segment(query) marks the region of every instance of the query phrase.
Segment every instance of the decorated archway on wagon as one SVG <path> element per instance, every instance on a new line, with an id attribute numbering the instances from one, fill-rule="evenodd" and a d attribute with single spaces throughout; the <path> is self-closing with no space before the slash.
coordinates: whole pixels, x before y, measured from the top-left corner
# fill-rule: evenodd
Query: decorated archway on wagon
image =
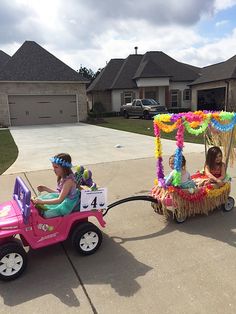
<path id="1" fill-rule="evenodd" d="M 184 211 L 189 216 L 198 213 L 206 213 L 223 203 L 229 195 L 230 191 L 230 182 L 226 182 L 222 187 L 217 188 L 212 185 L 208 185 L 191 191 L 180 188 L 181 182 L 181 177 L 182 161 L 184 142 L 184 132 L 197 136 L 204 133 L 205 145 L 205 151 L 209 145 L 221 146 L 225 159 L 227 168 L 228 161 L 233 162 L 235 156 L 234 149 L 234 141 L 236 133 L 236 113 L 232 112 L 224 112 L 197 111 L 174 114 L 162 114 L 154 116 L 155 149 L 156 165 L 156 174 L 155 185 L 152 191 L 152 196 L 162 202 L 168 193 L 172 197 L 177 207 Z M 174 161 L 174 167 L 173 180 L 171 186 L 166 186 L 163 164 L 161 137 L 161 131 L 168 133 L 175 131 L 176 129 L 176 147 Z M 164 211 L 166 206 L 162 206 Z"/>

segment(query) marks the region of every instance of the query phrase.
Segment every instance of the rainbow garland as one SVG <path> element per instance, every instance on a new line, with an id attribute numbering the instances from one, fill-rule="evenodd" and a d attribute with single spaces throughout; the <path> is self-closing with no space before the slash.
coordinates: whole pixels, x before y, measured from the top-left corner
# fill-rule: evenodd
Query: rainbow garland
<path id="1" fill-rule="evenodd" d="M 209 127 L 211 127 L 221 132 L 227 132 L 233 129 L 236 124 L 236 113 L 232 112 L 202 111 L 197 111 L 193 112 L 190 112 L 174 114 L 162 114 L 154 116 L 154 133 L 156 137 L 155 142 L 155 156 L 157 160 L 156 165 L 156 174 L 157 178 L 155 184 L 160 186 L 165 187 L 164 172 L 163 165 L 162 152 L 162 148 L 160 136 L 160 131 L 167 133 L 169 133 L 177 129 L 176 142 L 177 147 L 175 153 L 174 169 L 173 184 L 175 186 L 179 186 L 181 182 L 182 155 L 184 143 L 184 134 L 185 130 L 189 133 L 196 136 L 202 133 Z"/>

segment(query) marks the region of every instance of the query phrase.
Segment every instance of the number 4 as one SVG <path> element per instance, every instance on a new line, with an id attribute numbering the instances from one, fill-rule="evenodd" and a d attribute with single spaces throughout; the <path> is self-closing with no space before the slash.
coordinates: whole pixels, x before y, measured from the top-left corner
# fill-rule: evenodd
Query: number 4
<path id="1" fill-rule="evenodd" d="M 91 204 L 93 207 L 94 208 L 98 207 L 97 206 L 97 197 L 95 197 L 93 201 L 92 200 Z"/>

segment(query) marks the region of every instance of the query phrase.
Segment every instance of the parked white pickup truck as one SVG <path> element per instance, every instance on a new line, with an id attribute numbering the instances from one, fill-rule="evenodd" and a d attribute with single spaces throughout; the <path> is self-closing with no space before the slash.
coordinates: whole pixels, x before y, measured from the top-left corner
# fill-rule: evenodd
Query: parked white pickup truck
<path id="1" fill-rule="evenodd" d="M 135 99 L 131 102 L 133 103 L 128 103 L 125 105 L 121 106 L 120 112 L 125 118 L 129 118 L 130 116 L 134 116 L 143 117 L 144 119 L 148 119 L 156 115 L 157 114 L 163 113 L 167 113 L 167 108 L 159 103 L 160 102 L 153 100 L 155 99 Z"/>

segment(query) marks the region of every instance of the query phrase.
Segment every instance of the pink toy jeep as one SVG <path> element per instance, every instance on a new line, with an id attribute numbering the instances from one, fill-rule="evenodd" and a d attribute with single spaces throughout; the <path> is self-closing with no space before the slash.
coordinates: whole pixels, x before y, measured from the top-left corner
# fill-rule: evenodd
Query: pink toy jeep
<path id="1" fill-rule="evenodd" d="M 5 281 L 15 279 L 21 275 L 27 266 L 27 254 L 22 246 L 29 246 L 34 249 L 43 247 L 63 241 L 70 237 L 73 245 L 78 252 L 83 255 L 88 255 L 92 254 L 100 247 L 102 240 L 102 233 L 95 225 L 87 221 L 90 216 L 96 217 L 101 226 L 105 228 L 102 211 L 90 211 L 84 212 L 74 211 L 67 216 L 44 219 L 31 201 L 31 193 L 20 177 L 16 177 L 13 195 L 13 199 L 0 205 L 0 279 Z"/>

